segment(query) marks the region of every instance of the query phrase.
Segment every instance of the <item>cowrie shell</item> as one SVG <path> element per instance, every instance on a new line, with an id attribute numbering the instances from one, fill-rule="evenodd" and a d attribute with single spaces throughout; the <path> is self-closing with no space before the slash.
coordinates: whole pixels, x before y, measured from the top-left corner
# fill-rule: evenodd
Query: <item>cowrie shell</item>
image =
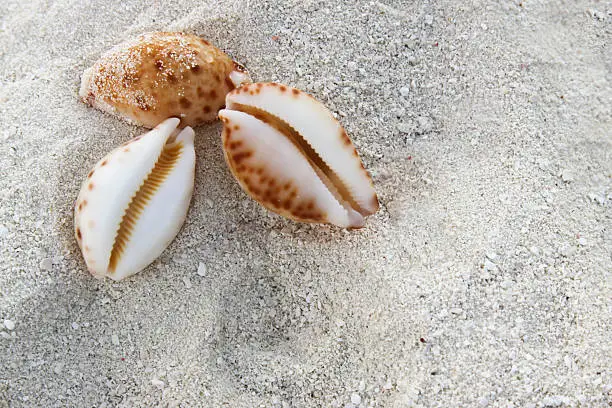
<path id="1" fill-rule="evenodd" d="M 85 71 L 82 77 L 79 95 L 85 103 L 132 123 L 150 128 L 170 117 L 181 117 L 181 125 L 195 126 L 216 119 L 218 110 L 224 105 L 224 98 L 228 92 L 244 83 L 251 83 L 250 77 L 245 69 L 220 50 L 201 38 L 194 35 L 177 32 L 156 32 L 145 34 L 117 46 L 105 54 L 90 68 Z"/>
<path id="2" fill-rule="evenodd" d="M 193 190 L 195 165 L 194 132 L 189 126 L 178 132 L 179 118 L 169 118 L 149 132 L 115 149 L 97 163 L 83 184 L 75 204 L 75 234 L 89 271 L 97 277 L 108 277 L 114 280 L 120 280 L 137 273 L 157 258 L 176 236 L 185 219 Z"/>
<path id="3" fill-rule="evenodd" d="M 364 226 L 364 217 L 377 212 L 379 204 L 372 181 L 347 133 L 324 105 L 300 90 L 275 83 L 257 83 L 243 86 L 229 93 L 226 98 L 226 109 L 220 111 L 219 116 L 224 124 L 222 136 L 225 158 L 232 172 L 244 190 L 253 198 L 272 211 L 295 220 L 303 222 L 329 223 L 344 227 L 355 228 Z"/>

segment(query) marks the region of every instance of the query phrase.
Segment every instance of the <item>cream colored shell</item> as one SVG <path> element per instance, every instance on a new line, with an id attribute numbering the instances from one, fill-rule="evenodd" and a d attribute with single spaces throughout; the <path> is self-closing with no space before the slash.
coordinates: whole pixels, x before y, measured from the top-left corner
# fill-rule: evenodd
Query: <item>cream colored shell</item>
<path id="1" fill-rule="evenodd" d="M 178 132 L 179 118 L 170 118 L 145 135 L 136 138 L 114 150 L 96 164 L 83 184 L 75 205 L 75 235 L 89 270 L 94 276 L 121 280 L 140 271 L 158 257 L 174 238 L 185 220 L 194 185 L 195 153 L 193 145 L 194 132 L 189 126 Z"/>
<path id="2" fill-rule="evenodd" d="M 355 148 L 346 132 L 325 106 L 306 93 L 291 87 L 274 83 L 257 83 L 244 86 L 229 93 L 226 99 L 227 108 L 219 112 L 219 116 L 224 123 L 222 138 L 226 160 L 233 174 L 246 192 L 268 209 L 295 220 L 305 222 L 330 223 L 343 227 L 355 228 L 363 226 L 365 217 L 378 211 L 378 201 L 370 176 L 364 168 Z"/>
<path id="3" fill-rule="evenodd" d="M 218 110 L 223 107 L 226 94 L 243 83 L 251 83 L 250 77 L 243 67 L 235 62 L 223 52 L 198 36 L 175 32 L 155 32 L 141 35 L 137 38 L 119 45 L 102 56 L 94 65 L 83 73 L 79 95 L 84 102 L 94 107 L 117 116 L 129 122 L 151 128 L 169 117 L 181 117 L 181 126 L 194 126 L 216 119 Z"/>

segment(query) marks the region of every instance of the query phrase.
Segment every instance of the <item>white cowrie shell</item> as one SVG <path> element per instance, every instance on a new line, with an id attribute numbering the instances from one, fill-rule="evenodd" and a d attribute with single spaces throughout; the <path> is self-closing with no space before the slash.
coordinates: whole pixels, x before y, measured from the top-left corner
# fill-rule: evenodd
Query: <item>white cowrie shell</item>
<path id="1" fill-rule="evenodd" d="M 343 227 L 356 228 L 364 225 L 364 217 L 378 211 L 378 200 L 371 180 L 346 132 L 325 106 L 307 94 L 297 89 L 273 83 L 257 83 L 243 86 L 228 94 L 226 98 L 226 109 L 220 111 L 219 116 L 224 123 L 222 138 L 226 160 L 232 172 L 245 191 L 268 209 L 297 221 L 330 223 Z"/>
<path id="2" fill-rule="evenodd" d="M 93 66 L 84 72 L 81 80 L 80 97 L 85 103 L 129 122 L 151 128 L 169 117 L 180 117 L 182 125 L 195 126 L 216 119 L 218 110 L 224 105 L 225 94 L 244 83 L 250 83 L 251 79 L 245 69 L 220 50 L 198 36 L 177 32 L 155 32 L 142 35 L 119 45 L 103 55 Z"/>
<path id="3" fill-rule="evenodd" d="M 178 127 L 180 119 L 170 118 L 158 125 L 155 129 L 120 146 L 98 162 L 83 184 L 75 205 L 75 234 L 89 270 L 95 276 L 120 280 L 139 272 L 158 257 L 174 238 L 185 220 L 194 186 L 195 154 L 193 143 L 194 133 L 190 126 L 179 132 Z"/>

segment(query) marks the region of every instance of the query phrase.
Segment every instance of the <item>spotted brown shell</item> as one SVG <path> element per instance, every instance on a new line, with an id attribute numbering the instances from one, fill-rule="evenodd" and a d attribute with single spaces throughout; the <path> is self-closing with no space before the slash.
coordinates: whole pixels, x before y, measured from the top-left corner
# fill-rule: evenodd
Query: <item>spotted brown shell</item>
<path id="1" fill-rule="evenodd" d="M 207 41 L 195 35 L 176 32 L 156 32 L 145 34 L 119 45 L 102 56 L 93 66 L 84 72 L 81 83 L 80 96 L 84 102 L 103 111 L 113 114 L 129 122 L 151 128 L 170 117 L 180 117 L 182 126 L 194 126 L 216 119 L 218 110 L 224 106 L 226 94 L 243 83 L 250 83 L 250 77 L 243 67 Z"/>

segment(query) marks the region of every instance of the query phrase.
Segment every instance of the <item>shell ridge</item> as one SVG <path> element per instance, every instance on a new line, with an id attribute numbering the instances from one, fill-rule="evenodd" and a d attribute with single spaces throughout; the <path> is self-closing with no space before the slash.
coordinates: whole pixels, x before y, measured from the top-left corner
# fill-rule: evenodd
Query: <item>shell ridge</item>
<path id="1" fill-rule="evenodd" d="M 174 168 L 181 156 L 184 145 L 182 140 L 171 144 L 166 144 L 160 153 L 153 167 L 134 194 L 125 210 L 115 236 L 113 243 L 111 252 L 109 256 L 108 269 L 111 273 L 115 271 L 118 264 L 131 237 L 134 228 L 143 210 Z"/>

